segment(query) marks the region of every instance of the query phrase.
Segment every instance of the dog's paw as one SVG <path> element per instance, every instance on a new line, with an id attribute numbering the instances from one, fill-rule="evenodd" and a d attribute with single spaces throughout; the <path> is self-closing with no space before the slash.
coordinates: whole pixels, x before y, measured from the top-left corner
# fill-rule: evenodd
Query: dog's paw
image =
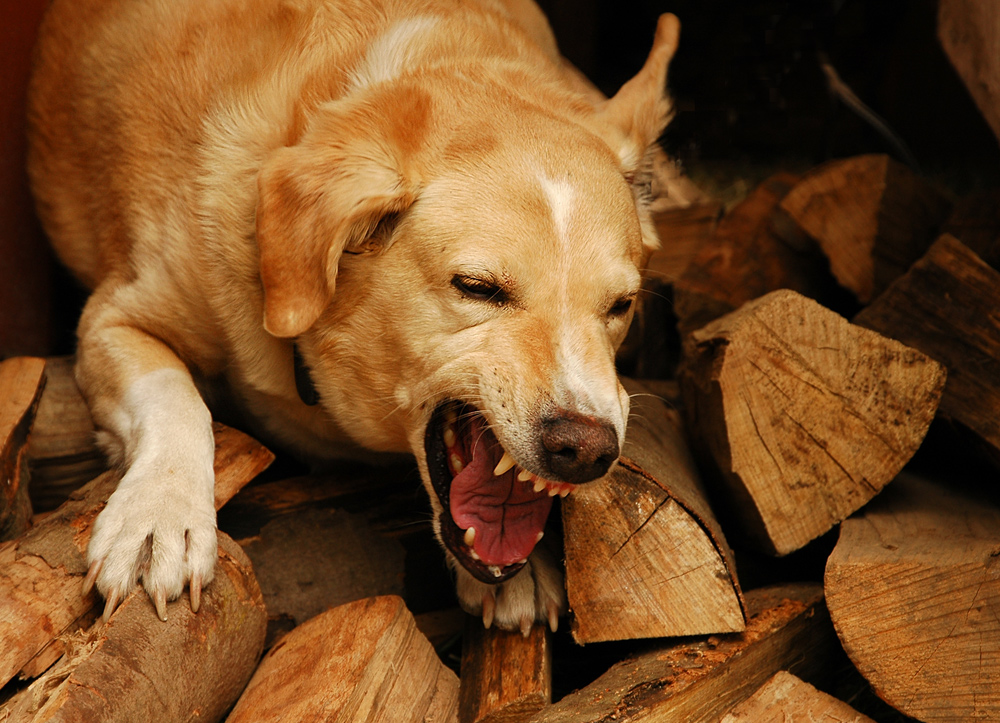
<path id="1" fill-rule="evenodd" d="M 180 596 L 186 584 L 190 584 L 191 608 L 197 613 L 202 587 L 211 581 L 217 556 L 216 518 L 212 496 L 204 494 L 205 489 L 212 491 L 212 479 L 194 481 L 171 473 L 150 479 L 137 470 L 129 470 L 94 523 L 88 549 L 89 570 L 84 582 L 85 595 L 95 586 L 106 601 L 103 618 L 107 619 L 119 604 L 140 581 L 152 600 L 159 618 L 166 621 L 166 602 Z"/>
<path id="2" fill-rule="evenodd" d="M 456 565 L 458 599 L 462 608 L 471 614 L 482 617 L 485 627 L 489 628 L 493 625 L 506 630 L 520 630 L 524 636 L 528 635 L 533 624 L 537 621 L 548 625 L 554 633 L 557 629 L 559 617 L 566 612 L 567 606 L 562 572 L 547 550 L 536 546 L 523 569 L 508 581 L 495 585 L 481 583 L 459 565 Z"/>

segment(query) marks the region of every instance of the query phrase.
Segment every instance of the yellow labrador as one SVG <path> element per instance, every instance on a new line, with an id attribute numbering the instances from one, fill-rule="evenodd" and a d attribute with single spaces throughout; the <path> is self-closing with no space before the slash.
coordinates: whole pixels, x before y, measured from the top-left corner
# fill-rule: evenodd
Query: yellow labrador
<path id="1" fill-rule="evenodd" d="M 561 61 L 546 21 L 531 0 L 54 0 L 42 29 L 30 101 L 30 173 L 42 220 L 61 258 L 93 291 L 80 320 L 77 375 L 108 453 L 126 472 L 92 531 L 86 587 L 97 585 L 109 613 L 138 582 L 148 591 L 160 617 L 188 585 L 195 610 L 216 560 L 210 399 L 212 389 L 227 388 L 260 433 L 314 459 L 343 456 L 358 448 L 415 454 L 464 608 L 502 627 L 526 630 L 536 619 L 554 625 L 566 602 L 560 572 L 536 547 L 554 496 L 605 474 L 619 456 L 630 402 L 616 378 L 613 356 L 629 325 L 644 252 L 657 244 L 647 208 L 649 152 L 671 113 L 663 86 L 680 27 L 672 15 L 661 16 L 650 57 L 637 76 L 603 103 Z"/>

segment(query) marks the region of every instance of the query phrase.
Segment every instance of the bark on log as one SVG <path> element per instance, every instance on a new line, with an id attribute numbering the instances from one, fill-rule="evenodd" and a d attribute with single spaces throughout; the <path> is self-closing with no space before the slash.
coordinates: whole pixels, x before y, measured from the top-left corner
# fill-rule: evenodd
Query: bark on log
<path id="1" fill-rule="evenodd" d="M 734 706 L 748 697 L 777 671 L 788 670 L 809 681 L 826 675 L 838 645 L 823 603 L 821 587 L 815 583 L 758 589 L 746 593 L 748 620 L 745 632 L 663 645 L 617 663 L 593 683 L 570 694 L 530 719 L 532 723 L 595 723 L 613 720 L 617 723 L 652 720 L 685 723 L 713 723 Z"/>
<path id="2" fill-rule="evenodd" d="M 533 625 L 526 637 L 520 633 L 495 629 L 485 629 L 478 618 L 468 617 L 463 642 L 458 718 L 460 723 L 519 723 L 552 702 L 552 646 L 551 633 L 542 625 Z"/>
<path id="3" fill-rule="evenodd" d="M 857 712 L 847 704 L 822 692 L 788 672 L 782 671 L 777 673 L 752 696 L 724 716 L 719 723 L 788 723 L 792 721 L 802 721 L 856 723 L 876 723 L 872 719 Z"/>
<path id="4" fill-rule="evenodd" d="M 854 325 L 812 301 L 788 290 L 774 292 L 705 327 L 690 337 L 692 351 L 681 380 L 693 433 L 710 458 L 724 489 L 719 498 L 730 503 L 718 513 L 756 547 L 770 554 L 784 555 L 806 545 L 866 503 L 894 477 L 918 448 L 935 414 L 945 380 L 944 368 L 918 351 Z"/>
<path id="5" fill-rule="evenodd" d="M 856 323 L 896 339 L 947 365 L 948 379 L 940 405 L 941 413 L 969 428 L 996 450 L 1000 450 L 1000 334 L 996 313 L 1000 306 L 1000 272 L 988 265 L 953 237 L 945 235 L 936 241 L 927 254 L 870 306 L 855 317 Z"/>
<path id="6" fill-rule="evenodd" d="M 909 475 L 903 475 L 861 513 L 842 523 L 839 540 L 827 563 L 825 586 L 831 619 L 849 657 L 882 699 L 905 714 L 926 721 L 1000 720 L 1000 549 L 1000 509 L 985 501 Z"/>
<path id="7" fill-rule="evenodd" d="M 938 38 L 952 64 L 996 137 L 1000 142 L 1000 7 L 996 3 L 973 0 L 940 0 L 938 8 Z"/>
<path id="8" fill-rule="evenodd" d="M 4 684 L 22 669 L 37 673 L 40 665 L 31 661 L 38 656 L 49 661 L 58 656 L 46 648 L 63 635 L 76 631 L 90 623 L 97 600 L 94 593 L 85 597 L 80 592 L 86 569 L 85 557 L 91 524 L 116 486 L 120 476 L 119 472 L 109 471 L 75 493 L 68 502 L 21 538 L 0 545 L 0 685 Z M 220 505 L 271 463 L 273 455 L 258 443 L 238 431 L 216 425 L 216 504 Z"/>
<path id="9" fill-rule="evenodd" d="M 248 559 L 229 537 L 219 534 L 219 557 L 213 582 L 203 591 L 199 613 L 193 613 L 188 604 L 170 606 L 166 623 L 159 620 L 148 596 L 141 589 L 133 592 L 106 623 L 100 621 L 84 634 L 78 635 L 62 660 L 49 672 L 13 698 L 0 713 L 6 723 L 88 723 L 95 720 L 107 723 L 218 721 L 232 705 L 252 675 L 263 648 L 267 614 Z"/>
<path id="10" fill-rule="evenodd" d="M 51 357 L 46 359 L 46 384 L 39 403 L 28 446 L 28 458 L 32 479 L 31 498 L 36 511 L 53 510 L 65 501 L 72 491 L 92 480 L 107 469 L 107 461 L 95 444 L 94 427 L 89 410 L 75 382 L 73 357 Z"/>
<path id="11" fill-rule="evenodd" d="M 27 438 L 32 425 L 45 379 L 45 360 L 33 357 L 15 357 L 0 362 L 0 542 L 12 539 L 24 533 L 31 524 L 32 509 L 29 493 L 29 476 L 26 453 Z"/>
<path id="12" fill-rule="evenodd" d="M 813 244 L 797 247 L 787 241 L 790 234 L 787 230 L 780 235 L 775 230 L 775 209 L 799 178 L 793 174 L 779 173 L 763 182 L 744 200 L 719 221 L 714 236 L 704 244 L 674 286 L 674 303 L 682 338 L 713 320 L 738 308 L 749 301 L 776 289 L 789 288 L 814 298 L 824 298 L 832 284 L 825 260 Z"/>
<path id="13" fill-rule="evenodd" d="M 905 167 L 883 155 L 864 155 L 827 163 L 811 171 L 781 200 L 780 207 L 801 229 L 818 243 L 829 260 L 830 268 L 841 285 L 853 292 L 861 303 L 868 303 L 924 253 L 949 213 L 950 205 L 944 196 Z"/>
<path id="14" fill-rule="evenodd" d="M 647 391 L 641 382 L 625 381 L 632 398 L 629 427 L 620 461 L 606 478 L 581 486 L 562 502 L 567 588 L 574 640 L 581 643 L 628 639 L 741 631 L 746 623 L 732 554 L 709 506 L 681 430 L 679 416 Z"/>
<path id="15" fill-rule="evenodd" d="M 385 596 L 358 601 L 333 608 L 293 630 L 267 653 L 226 723 L 264 723 L 283 720 L 340 721 L 347 723 L 389 723 L 457 721 L 459 678 L 441 663 L 427 639 L 417 630 L 413 617 L 398 596 Z"/>

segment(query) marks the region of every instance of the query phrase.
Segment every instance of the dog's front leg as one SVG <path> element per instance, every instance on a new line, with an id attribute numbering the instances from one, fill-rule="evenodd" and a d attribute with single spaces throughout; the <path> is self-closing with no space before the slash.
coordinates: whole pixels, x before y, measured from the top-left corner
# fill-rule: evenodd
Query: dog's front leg
<path id="1" fill-rule="evenodd" d="M 154 602 L 158 616 L 165 621 L 166 601 L 177 598 L 189 582 L 191 607 L 198 610 L 202 586 L 212 579 L 217 552 L 214 500 L 214 442 L 210 415 L 186 366 L 164 341 L 134 325 L 128 314 L 112 306 L 100 289 L 89 301 L 81 320 L 76 374 L 99 431 L 99 439 L 111 458 L 125 468 L 122 479 L 93 526 L 88 551 L 89 570 L 84 585 L 85 595 L 94 584 L 106 600 L 105 619 L 140 581 Z"/>

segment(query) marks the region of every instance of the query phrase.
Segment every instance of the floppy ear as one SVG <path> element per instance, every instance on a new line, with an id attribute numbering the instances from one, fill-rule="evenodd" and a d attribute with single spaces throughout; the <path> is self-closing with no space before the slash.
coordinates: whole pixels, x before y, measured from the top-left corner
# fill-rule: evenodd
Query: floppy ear
<path id="1" fill-rule="evenodd" d="M 390 234 L 380 232 L 415 201 L 415 191 L 408 186 L 399 167 L 398 152 L 390 146 L 384 135 L 359 131 L 367 124 L 352 122 L 333 111 L 297 145 L 276 150 L 265 163 L 259 175 L 256 232 L 260 272 L 264 293 L 264 327 L 269 333 L 282 338 L 295 337 L 309 329 L 330 302 L 335 289 L 339 261 L 342 254 L 375 251 L 383 246 Z"/>
<path id="2" fill-rule="evenodd" d="M 621 160 L 623 170 L 627 177 L 635 174 L 646 159 L 648 151 L 663 131 L 673 114 L 672 104 L 666 92 L 667 70 L 678 45 L 680 26 L 679 20 L 673 14 L 664 13 L 659 18 L 652 48 L 644 65 L 637 75 L 622 86 L 618 93 L 597 108 L 598 119 L 615 131 L 617 136 L 610 144 Z"/>

